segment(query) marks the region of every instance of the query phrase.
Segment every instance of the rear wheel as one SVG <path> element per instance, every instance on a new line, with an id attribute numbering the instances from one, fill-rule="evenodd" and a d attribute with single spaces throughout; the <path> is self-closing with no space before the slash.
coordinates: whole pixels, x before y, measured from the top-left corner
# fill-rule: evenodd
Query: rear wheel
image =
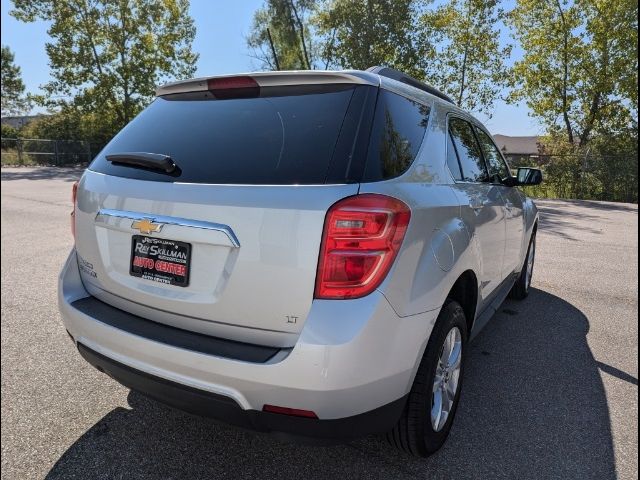
<path id="1" fill-rule="evenodd" d="M 466 318 L 463 309 L 456 301 L 448 300 L 440 313 L 430 338 L 411 390 L 403 413 L 397 424 L 387 437 L 391 444 L 410 454 L 423 457 L 435 452 L 444 444 L 451 428 L 458 404 L 462 382 L 467 336 Z"/>
<path id="2" fill-rule="evenodd" d="M 510 299 L 522 300 L 528 296 L 531 284 L 535 260 L 536 244 L 536 233 L 534 232 L 531 238 L 526 257 L 525 262 L 516 282 L 513 286 L 509 294 Z"/>

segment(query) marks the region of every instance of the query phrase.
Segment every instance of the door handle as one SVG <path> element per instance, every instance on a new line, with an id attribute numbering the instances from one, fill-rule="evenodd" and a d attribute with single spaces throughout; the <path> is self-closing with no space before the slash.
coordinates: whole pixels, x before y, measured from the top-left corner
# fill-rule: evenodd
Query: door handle
<path id="1" fill-rule="evenodd" d="M 511 212 L 514 206 L 514 204 L 507 200 L 504 205 L 507 211 Z"/>
<path id="2" fill-rule="evenodd" d="M 475 202 L 471 201 L 469 205 L 471 209 L 475 211 L 475 213 L 479 213 L 484 207 L 484 204 L 481 202 Z"/>

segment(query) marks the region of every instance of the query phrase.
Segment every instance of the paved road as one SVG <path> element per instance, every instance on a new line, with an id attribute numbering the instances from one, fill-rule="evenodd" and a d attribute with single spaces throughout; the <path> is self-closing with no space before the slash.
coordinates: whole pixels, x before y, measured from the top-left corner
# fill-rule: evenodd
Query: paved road
<path id="1" fill-rule="evenodd" d="M 402 455 L 377 438 L 368 438 L 345 445 L 324 448 L 280 444 L 267 437 L 223 426 L 166 408 L 122 387 L 82 362 L 62 327 L 56 307 L 56 276 L 71 246 L 69 219 L 71 182 L 77 173 L 60 170 L 2 169 L 1 247 L 2 255 L 2 479 L 47 478 L 381 478 L 582 478 L 638 478 L 638 326 L 637 322 L 638 214 L 637 206 L 588 202 L 539 201 L 542 215 L 535 289 L 523 303 L 508 302 L 472 346 L 460 409 L 448 443 L 439 453 L 424 461 Z"/>

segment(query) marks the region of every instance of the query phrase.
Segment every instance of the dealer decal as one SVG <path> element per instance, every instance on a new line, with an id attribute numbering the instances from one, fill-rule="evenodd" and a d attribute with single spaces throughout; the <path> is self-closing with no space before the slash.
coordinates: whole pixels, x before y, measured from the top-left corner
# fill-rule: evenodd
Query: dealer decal
<path id="1" fill-rule="evenodd" d="M 165 239 L 153 238 L 134 234 L 132 238 L 132 251 L 130 267 L 130 274 L 145 279 L 161 283 L 184 287 L 188 286 L 191 247 L 188 243 Z"/>

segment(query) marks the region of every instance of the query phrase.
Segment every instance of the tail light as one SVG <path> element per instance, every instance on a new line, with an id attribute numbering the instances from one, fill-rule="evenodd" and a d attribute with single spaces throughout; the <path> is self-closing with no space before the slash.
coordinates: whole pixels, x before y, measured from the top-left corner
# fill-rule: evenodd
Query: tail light
<path id="1" fill-rule="evenodd" d="M 402 244 L 411 215 L 409 207 L 399 199 L 377 194 L 362 194 L 341 200 L 330 208 L 326 215 L 319 259 L 315 291 L 315 299 L 342 299 L 357 298 L 367 295 L 379 286 L 386 276 Z"/>
<path id="2" fill-rule="evenodd" d="M 78 181 L 75 181 L 72 186 L 72 194 L 71 198 L 73 206 L 73 208 L 70 217 L 71 231 L 75 242 L 75 214 L 77 197 Z"/>
<path id="3" fill-rule="evenodd" d="M 208 90 L 218 99 L 241 98 L 250 98 L 259 96 L 260 92 L 260 86 L 251 76 L 235 76 L 231 77 L 213 78 L 208 80 L 207 85 Z"/>

